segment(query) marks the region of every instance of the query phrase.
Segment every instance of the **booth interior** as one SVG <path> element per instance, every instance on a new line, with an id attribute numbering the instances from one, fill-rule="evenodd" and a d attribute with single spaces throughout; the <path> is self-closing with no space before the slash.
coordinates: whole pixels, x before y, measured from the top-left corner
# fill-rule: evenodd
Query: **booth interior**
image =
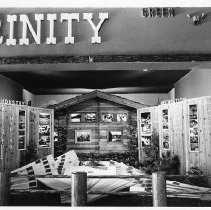
<path id="1" fill-rule="evenodd" d="M 52 154 L 56 157 L 70 150 L 89 156 L 110 158 L 111 153 L 120 154 L 114 158 L 126 156 L 126 164 L 130 164 L 132 158 L 137 167 L 146 159 L 148 149 L 154 144 L 155 136 L 158 136 L 155 151 L 158 158 L 177 156 L 180 164 L 179 173 L 185 175 L 193 169 L 197 169 L 205 175 L 211 175 L 211 44 L 211 30 L 209 18 L 210 8 L 165 8 L 161 9 L 143 8 L 48 8 L 40 10 L 40 15 L 36 8 L 25 8 L 13 9 L 0 8 L 2 16 L 0 63 L 0 171 L 11 171 L 30 162 L 47 155 Z M 201 11 L 206 15 L 195 24 L 192 20 L 195 14 L 200 16 Z"/>

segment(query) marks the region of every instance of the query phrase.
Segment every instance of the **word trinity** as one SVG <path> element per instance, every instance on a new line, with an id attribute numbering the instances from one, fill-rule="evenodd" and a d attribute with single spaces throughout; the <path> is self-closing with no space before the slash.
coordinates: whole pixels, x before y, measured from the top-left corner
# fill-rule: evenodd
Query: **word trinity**
<path id="1" fill-rule="evenodd" d="M 143 8 L 142 11 L 142 17 L 146 17 L 144 18 L 151 17 L 149 18 L 158 17 L 174 17 L 175 15 L 175 9 L 173 8 Z"/>
<path id="2" fill-rule="evenodd" d="M 33 38 L 37 44 L 41 44 L 41 35 L 42 21 L 44 21 L 44 14 L 35 14 L 33 22 L 36 22 L 35 27 L 32 25 L 27 15 L 25 14 L 20 14 L 19 16 L 12 14 L 14 15 L 7 15 L 7 20 L 9 27 L 8 37 L 6 40 L 6 45 L 16 45 L 18 41 L 19 45 L 29 45 L 29 39 L 27 36 L 27 31 L 29 30 Z M 74 37 L 72 31 L 73 22 L 79 23 L 80 21 L 79 17 L 79 13 L 60 13 L 60 15 L 56 14 L 45 14 L 49 26 L 49 30 L 46 39 L 46 44 L 56 44 L 57 40 L 54 34 L 55 22 L 58 21 L 62 24 L 64 21 L 64 24 L 67 28 L 67 33 L 65 36 L 65 44 L 74 44 Z M 101 43 L 101 38 L 99 35 L 100 28 L 108 17 L 108 13 L 98 13 L 99 21 L 96 25 L 93 21 L 93 13 L 83 13 L 82 16 L 83 20 L 87 21 L 93 31 L 94 35 L 91 39 L 91 43 Z M 19 25 L 18 20 L 22 25 L 22 31 L 20 40 L 14 37 L 14 28 Z M 5 38 L 0 34 L 0 44 L 3 44 Z M 0 28 L 2 24 L 0 20 Z"/>

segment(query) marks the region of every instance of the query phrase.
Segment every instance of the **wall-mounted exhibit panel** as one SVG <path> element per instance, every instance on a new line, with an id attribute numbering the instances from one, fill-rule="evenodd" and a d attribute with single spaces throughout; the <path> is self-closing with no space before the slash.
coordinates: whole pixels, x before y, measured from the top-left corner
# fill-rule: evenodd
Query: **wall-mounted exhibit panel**
<path id="1" fill-rule="evenodd" d="M 32 147 L 36 152 L 35 152 L 39 158 L 43 157 L 49 154 L 53 154 L 53 117 L 53 110 L 26 106 L 22 105 L 18 105 L 0 104 L 0 167 L 0 171 L 10 171 L 19 167 L 22 163 L 26 162 L 26 155 Z"/>
<path id="2" fill-rule="evenodd" d="M 160 105 L 155 107 L 143 108 L 138 111 L 138 134 L 139 144 L 140 160 L 143 160 L 144 155 L 143 148 L 143 140 L 147 133 L 150 137 L 150 131 L 153 131 L 153 128 L 159 135 L 159 145 L 160 157 L 163 153 L 170 152 L 170 156 L 178 155 L 180 162 L 180 171 L 182 175 L 189 171 L 191 167 L 197 167 L 205 173 L 211 175 L 211 103 L 211 97 L 202 97 L 200 98 L 188 99 L 183 101 Z M 157 119 L 157 123 L 155 123 L 155 119 Z"/>
<path id="3" fill-rule="evenodd" d="M 154 132 L 158 132 L 158 115 L 157 113 L 158 111 L 157 107 L 146 107 L 148 108 L 143 108 L 138 110 L 138 139 L 139 155 L 139 159 L 143 159 L 145 155 L 143 149 L 144 151 L 144 148 L 150 145 L 151 141 L 152 133 Z"/>

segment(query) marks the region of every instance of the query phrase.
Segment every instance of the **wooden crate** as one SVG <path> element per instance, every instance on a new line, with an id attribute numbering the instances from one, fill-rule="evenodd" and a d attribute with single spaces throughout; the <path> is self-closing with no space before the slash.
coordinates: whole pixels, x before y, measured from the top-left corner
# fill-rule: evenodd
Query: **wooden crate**
<path id="1" fill-rule="evenodd" d="M 27 146 L 28 146 L 30 142 L 35 142 L 38 157 L 43 157 L 49 154 L 53 153 L 53 124 L 54 114 L 53 110 L 31 107 L 22 105 L 18 105 L 0 104 L 0 143 L 1 147 L 0 152 L 0 171 L 10 171 L 19 167 L 22 162 L 24 162 L 25 155 L 27 150 Z M 49 114 L 50 118 L 49 126 L 50 126 L 49 134 L 50 140 L 49 148 L 43 147 L 39 143 L 39 137 L 41 138 L 41 135 L 39 136 L 39 117 L 41 113 L 45 113 Z"/>

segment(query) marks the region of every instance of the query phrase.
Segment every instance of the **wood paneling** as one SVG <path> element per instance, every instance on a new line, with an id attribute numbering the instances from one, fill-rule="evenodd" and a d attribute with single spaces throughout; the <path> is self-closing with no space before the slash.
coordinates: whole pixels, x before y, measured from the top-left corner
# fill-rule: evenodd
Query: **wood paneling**
<path id="1" fill-rule="evenodd" d="M 3 141 L 3 155 L 3 159 L 0 159 L 0 171 L 6 171 L 4 170 L 10 171 L 19 167 L 21 162 L 24 162 L 27 147 L 30 141 L 36 142 L 37 148 L 37 153 L 39 157 L 43 157 L 49 154 L 53 154 L 53 121 L 51 123 L 51 148 L 38 148 L 39 134 L 39 113 L 44 112 L 50 113 L 51 117 L 52 121 L 54 119 L 53 110 L 42 109 L 40 108 L 30 107 L 18 105 L 12 105 L 0 104 L 0 134 L 1 142 Z M 25 133 L 26 147 L 21 150 L 18 149 L 19 125 L 19 110 L 25 111 L 26 117 L 26 128 Z"/>
<path id="2" fill-rule="evenodd" d="M 200 97 L 202 98 L 197 98 L 185 100 L 182 102 L 173 103 L 169 104 L 161 105 L 155 107 L 145 108 L 138 110 L 138 122 L 139 146 L 140 144 L 140 113 L 145 112 L 150 112 L 152 115 L 152 123 L 158 116 L 159 129 L 160 151 L 160 157 L 164 151 L 162 144 L 162 131 L 163 133 L 162 124 L 162 110 L 167 109 L 169 116 L 169 126 L 170 150 L 171 156 L 175 155 L 179 156 L 181 166 L 180 169 L 180 173 L 184 174 L 189 171 L 193 167 L 197 167 L 202 170 L 204 174 L 211 175 L 211 112 L 211 97 Z M 197 109 L 198 132 L 199 140 L 199 149 L 195 151 L 191 151 L 190 142 L 190 112 L 189 107 L 192 105 L 196 105 Z M 156 127 L 156 123 L 153 123 L 153 127 L 157 128 Z M 153 111 L 155 109 L 159 110 L 157 112 Z M 142 151 L 140 148 L 140 154 Z M 142 158 L 142 156 L 139 157 Z"/>

